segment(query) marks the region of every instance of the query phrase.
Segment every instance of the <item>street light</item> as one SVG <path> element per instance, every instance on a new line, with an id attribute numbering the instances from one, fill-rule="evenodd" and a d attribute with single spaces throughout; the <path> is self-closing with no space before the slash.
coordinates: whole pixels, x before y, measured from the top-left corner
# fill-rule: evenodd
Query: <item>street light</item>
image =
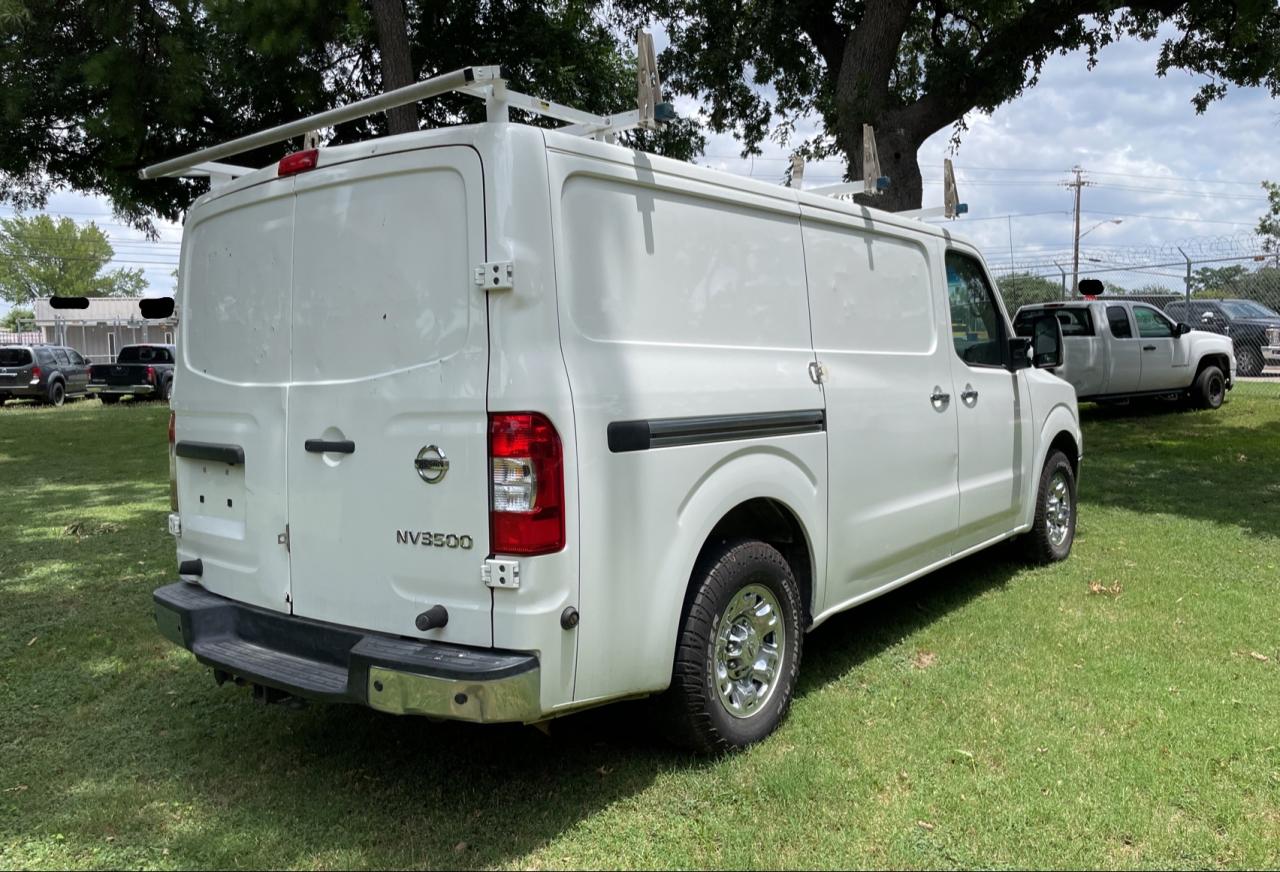
<path id="1" fill-rule="evenodd" d="M 1073 262 L 1072 291 L 1073 295 L 1078 292 L 1079 268 L 1079 254 L 1080 240 L 1090 232 L 1105 224 L 1120 224 L 1124 222 L 1118 218 L 1107 219 L 1092 226 L 1083 232 L 1079 232 L 1079 187 L 1077 187 L 1077 196 L 1075 232 L 1073 243 Z"/>
<path id="2" fill-rule="evenodd" d="M 1082 238 L 1090 232 L 1095 229 L 1106 224 L 1112 224 L 1117 225 L 1123 223 L 1123 219 L 1115 218 L 1099 222 L 1081 233 L 1080 234 L 1079 238 Z"/>

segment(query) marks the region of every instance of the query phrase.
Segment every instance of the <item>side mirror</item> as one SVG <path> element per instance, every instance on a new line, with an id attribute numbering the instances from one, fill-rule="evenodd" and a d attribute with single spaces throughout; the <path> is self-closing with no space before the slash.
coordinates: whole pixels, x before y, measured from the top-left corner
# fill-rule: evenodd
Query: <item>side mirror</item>
<path id="1" fill-rule="evenodd" d="M 1175 335 L 1180 337 L 1191 332 L 1191 327 L 1184 322 L 1178 322 L 1175 327 Z"/>
<path id="2" fill-rule="evenodd" d="M 1201 319 L 1203 322 L 1207 322 L 1215 320 L 1216 316 L 1212 311 L 1206 311 L 1202 314 Z"/>
<path id="3" fill-rule="evenodd" d="M 1032 359 L 1034 368 L 1053 369 L 1060 367 L 1063 361 L 1063 344 L 1061 326 L 1056 317 L 1049 316 L 1039 319 L 1035 322 L 1032 340 Z"/>
<path id="4" fill-rule="evenodd" d="M 1032 338 L 1024 336 L 1016 336 L 1008 339 L 1009 351 L 1009 367 L 1011 371 L 1015 371 L 1032 366 L 1032 350 L 1033 342 Z"/>

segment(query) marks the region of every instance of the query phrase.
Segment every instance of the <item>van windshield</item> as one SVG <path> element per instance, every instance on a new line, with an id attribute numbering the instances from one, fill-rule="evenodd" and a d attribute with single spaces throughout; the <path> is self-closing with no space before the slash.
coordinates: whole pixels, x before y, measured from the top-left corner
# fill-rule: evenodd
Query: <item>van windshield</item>
<path id="1" fill-rule="evenodd" d="M 32 360 L 30 351 L 24 348 L 0 348 L 0 366 L 24 366 L 30 364 Z"/>

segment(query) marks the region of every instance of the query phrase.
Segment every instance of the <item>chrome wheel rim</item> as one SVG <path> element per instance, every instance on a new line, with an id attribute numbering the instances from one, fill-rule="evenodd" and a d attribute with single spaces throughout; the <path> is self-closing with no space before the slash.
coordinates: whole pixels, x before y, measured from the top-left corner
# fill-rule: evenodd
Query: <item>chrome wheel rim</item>
<path id="1" fill-rule="evenodd" d="M 712 675 L 720 701 L 729 714 L 738 718 L 748 718 L 760 711 L 772 697 L 782 672 L 786 638 L 782 610 L 773 592 L 761 584 L 750 584 L 739 590 L 729 602 L 717 620 Z"/>
<path id="2" fill-rule="evenodd" d="M 1045 515 L 1049 539 L 1055 547 L 1060 547 L 1067 539 L 1070 530 L 1071 510 L 1072 512 L 1070 491 L 1065 473 L 1060 470 L 1055 472 L 1050 481 Z"/>

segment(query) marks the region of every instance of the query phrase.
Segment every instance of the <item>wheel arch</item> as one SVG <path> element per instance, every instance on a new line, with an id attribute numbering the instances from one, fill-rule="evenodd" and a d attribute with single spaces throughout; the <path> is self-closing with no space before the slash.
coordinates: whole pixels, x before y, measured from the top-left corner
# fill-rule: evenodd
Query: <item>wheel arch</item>
<path id="1" fill-rule="evenodd" d="M 1207 366 L 1216 365 L 1220 368 L 1225 378 L 1229 379 L 1231 375 L 1230 370 L 1230 360 L 1226 352 L 1206 352 L 1198 360 L 1194 374 L 1189 387 L 1194 387 L 1196 381 Z"/>
<path id="2" fill-rule="evenodd" d="M 799 588 L 804 614 L 800 617 L 805 628 L 811 623 L 815 612 L 814 591 L 814 559 L 812 538 L 795 511 L 782 500 L 772 497 L 756 497 L 741 502 L 724 514 L 706 536 L 690 569 L 685 594 L 685 606 L 693 596 L 697 569 L 709 551 L 726 542 L 738 539 L 750 539 L 762 541 L 777 549 L 790 566 Z"/>

